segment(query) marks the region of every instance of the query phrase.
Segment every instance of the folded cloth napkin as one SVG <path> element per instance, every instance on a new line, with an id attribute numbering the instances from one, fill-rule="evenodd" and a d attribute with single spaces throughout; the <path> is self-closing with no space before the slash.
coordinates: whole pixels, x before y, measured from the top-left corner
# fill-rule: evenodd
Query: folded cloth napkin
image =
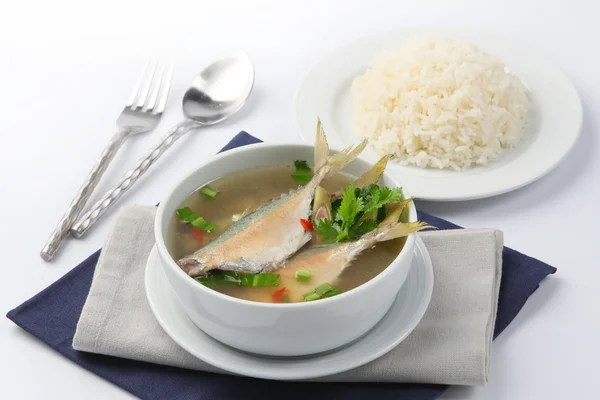
<path id="1" fill-rule="evenodd" d="M 488 378 L 489 359 L 502 265 L 503 235 L 497 230 L 471 229 L 421 233 L 422 237 L 430 253 L 434 267 L 435 285 L 430 305 L 422 321 L 413 333 L 395 349 L 379 359 L 350 371 L 319 379 L 320 381 L 381 382 L 415 382 L 472 385 L 484 384 Z M 156 207 L 129 206 L 120 210 L 114 229 L 107 239 L 94 274 L 90 291 L 75 332 L 73 347 L 77 350 L 211 372 L 221 372 L 183 351 L 166 335 L 154 317 L 145 296 L 144 273 L 148 256 L 155 242 L 153 225 Z"/>
<path id="2" fill-rule="evenodd" d="M 209 373 L 73 350 L 72 344 L 75 330 L 88 294 L 100 252 L 98 251 L 46 289 L 8 313 L 8 317 L 18 325 L 74 362 L 143 399 L 264 399 L 266 393 L 272 398 L 300 399 L 313 398 L 327 398 L 362 399 L 366 397 L 400 400 L 424 400 L 435 399 L 446 390 L 447 385 L 394 383 L 337 383 L 279 382 Z M 501 333 L 515 317 L 543 279 L 557 270 L 553 267 L 505 247 L 502 254 L 502 274 L 494 332 L 494 337 Z M 418 218 L 442 229 L 460 229 L 450 222 L 420 212 Z M 242 131 L 222 151 L 260 141 Z M 415 332 L 423 327 L 427 320 L 423 320 Z M 429 312 L 435 306 L 432 302 Z"/>

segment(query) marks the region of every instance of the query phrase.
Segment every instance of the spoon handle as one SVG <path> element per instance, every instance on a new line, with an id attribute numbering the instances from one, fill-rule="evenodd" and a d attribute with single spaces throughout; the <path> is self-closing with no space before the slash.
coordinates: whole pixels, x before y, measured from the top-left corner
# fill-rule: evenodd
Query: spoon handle
<path id="1" fill-rule="evenodd" d="M 124 175 L 115 186 L 114 186 L 79 219 L 71 228 L 71 234 L 78 238 L 82 237 L 101 216 L 128 190 L 132 187 L 135 183 L 150 167 L 172 144 L 186 133 L 199 126 L 195 121 L 185 120 L 178 124 L 150 151 L 143 157 L 136 162 L 135 166 Z"/>
<path id="2" fill-rule="evenodd" d="M 87 176 L 75 197 L 71 202 L 65 213 L 48 239 L 44 247 L 39 254 L 44 261 L 50 261 L 60 246 L 65 237 L 67 236 L 71 227 L 76 221 L 109 164 L 129 133 L 130 128 L 122 128 L 113 136 L 108 144 L 105 148 L 94 166 Z"/>

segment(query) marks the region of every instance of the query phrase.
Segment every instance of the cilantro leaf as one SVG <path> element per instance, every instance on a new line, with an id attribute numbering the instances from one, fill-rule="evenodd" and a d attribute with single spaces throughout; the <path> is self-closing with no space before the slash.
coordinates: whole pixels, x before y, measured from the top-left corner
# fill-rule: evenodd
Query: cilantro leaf
<path id="1" fill-rule="evenodd" d="M 337 219 L 337 213 L 342 201 L 341 197 L 333 201 L 331 205 L 332 205 L 332 219 L 335 220 Z"/>
<path id="2" fill-rule="evenodd" d="M 379 192 L 380 190 L 379 186 L 376 184 L 371 184 L 360 189 L 360 196 L 366 199 L 367 198 Z"/>
<path id="3" fill-rule="evenodd" d="M 401 187 L 392 188 L 386 187 L 382 187 L 380 194 L 380 201 L 386 204 L 391 203 L 395 203 L 404 200 L 404 195 Z"/>
<path id="4" fill-rule="evenodd" d="M 194 212 L 188 207 L 185 207 L 176 211 L 181 221 L 188 222 L 193 226 L 208 232 L 213 232 L 216 228 L 215 224 L 205 219 L 198 214 Z"/>
<path id="5" fill-rule="evenodd" d="M 338 232 L 336 239 L 336 242 L 343 242 L 349 240 L 349 229 L 347 228 L 345 229 L 339 229 Z"/>
<path id="6" fill-rule="evenodd" d="M 379 222 L 371 219 L 367 219 L 359 222 L 359 223 L 352 226 L 349 230 L 349 240 L 356 240 L 365 234 L 372 231 L 378 226 Z"/>
<path id="7" fill-rule="evenodd" d="M 386 217 L 387 216 L 387 212 L 385 207 L 380 207 L 377 211 L 377 223 L 381 223 Z"/>
<path id="8" fill-rule="evenodd" d="M 336 215 L 336 219 L 342 223 L 342 230 L 347 231 L 350 226 L 354 223 L 356 217 L 364 208 L 364 203 L 362 198 L 357 198 L 353 184 L 351 183 L 346 190 L 343 191 L 342 196 L 342 200 Z"/>
<path id="9" fill-rule="evenodd" d="M 403 195 L 402 188 L 395 188 L 391 189 L 387 187 L 381 188 L 376 187 L 378 189 L 371 190 L 367 196 L 366 204 L 364 208 L 364 212 L 367 213 L 378 209 L 389 203 L 395 203 L 403 200 Z"/>
<path id="10" fill-rule="evenodd" d="M 391 188 L 385 187 L 381 188 L 377 185 L 373 184 L 360 188 L 355 188 L 352 183 L 342 191 L 339 198 L 332 202 L 332 221 L 318 221 L 317 226 L 317 232 L 321 240 L 325 243 L 333 243 L 359 239 L 363 235 L 375 229 L 386 217 L 386 204 L 399 202 L 403 200 L 404 196 L 401 188 Z"/>
<path id="11" fill-rule="evenodd" d="M 296 182 L 300 184 L 307 184 L 312 177 L 312 172 L 306 161 L 302 160 L 295 160 L 294 163 L 296 170 L 291 176 L 294 180 Z"/>
<path id="12" fill-rule="evenodd" d="M 317 233 L 319 237 L 324 243 L 331 244 L 337 242 L 338 235 L 338 231 L 334 225 L 334 222 L 326 220 L 318 220 L 316 223 L 316 227 Z"/>

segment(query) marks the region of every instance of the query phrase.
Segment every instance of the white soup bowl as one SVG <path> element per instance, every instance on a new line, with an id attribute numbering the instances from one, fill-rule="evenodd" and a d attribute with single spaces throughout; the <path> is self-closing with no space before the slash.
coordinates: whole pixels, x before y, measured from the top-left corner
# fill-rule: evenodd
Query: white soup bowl
<path id="1" fill-rule="evenodd" d="M 161 265 L 183 309 L 196 326 L 217 340 L 240 350 L 259 354 L 275 356 L 296 356 L 313 354 L 331 350 L 349 343 L 369 331 L 387 312 L 408 275 L 412 262 L 415 234 L 409 235 L 404 246 L 394 261 L 376 277 L 356 288 L 336 296 L 312 302 L 275 304 L 249 301 L 236 298 L 215 291 L 200 284 L 181 270 L 169 253 L 167 242 L 176 210 L 191 193 L 207 183 L 230 173 L 260 166 L 289 163 L 298 159 L 313 160 L 315 147 L 309 145 L 293 144 L 253 144 L 224 152 L 210 159 L 176 184 L 159 205 L 155 222 L 155 238 Z M 370 163 L 358 158 L 342 170 L 357 177 L 371 167 Z M 394 177 L 384 172 L 382 183 L 390 187 L 402 186 Z M 409 221 L 416 221 L 417 216 L 415 207 L 411 202 L 409 210 Z"/>

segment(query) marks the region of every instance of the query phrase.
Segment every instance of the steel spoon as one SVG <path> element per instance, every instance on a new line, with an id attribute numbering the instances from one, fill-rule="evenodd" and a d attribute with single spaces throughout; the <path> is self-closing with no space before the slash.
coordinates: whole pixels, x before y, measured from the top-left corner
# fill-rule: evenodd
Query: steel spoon
<path id="1" fill-rule="evenodd" d="M 134 167 L 123 176 L 118 183 L 114 186 L 77 221 L 71 229 L 71 234 L 78 238 L 82 237 L 97 220 L 125 193 L 174 142 L 188 132 L 199 127 L 217 124 L 234 114 L 244 105 L 253 88 L 254 80 L 254 65 L 246 54 L 237 54 L 217 61 L 206 68 L 194 79 L 191 86 L 186 92 L 183 98 L 182 107 L 185 118 L 170 131 L 155 147 L 136 163 Z"/>

